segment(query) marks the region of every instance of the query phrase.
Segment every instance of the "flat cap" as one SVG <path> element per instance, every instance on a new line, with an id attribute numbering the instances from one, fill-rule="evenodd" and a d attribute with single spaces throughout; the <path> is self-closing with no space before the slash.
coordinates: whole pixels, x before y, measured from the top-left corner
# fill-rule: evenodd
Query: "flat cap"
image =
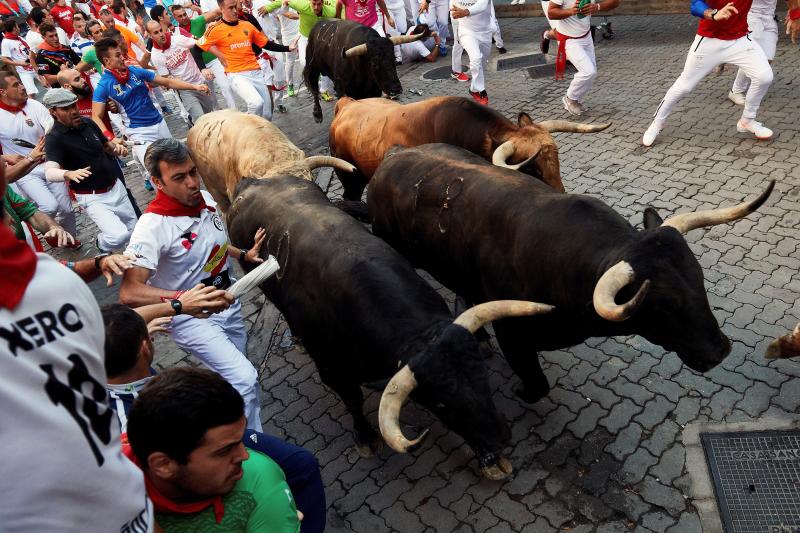
<path id="1" fill-rule="evenodd" d="M 54 88 L 48 90 L 41 102 L 49 109 L 65 107 L 69 106 L 77 102 L 78 98 L 74 93 L 66 89 L 60 88 Z"/>

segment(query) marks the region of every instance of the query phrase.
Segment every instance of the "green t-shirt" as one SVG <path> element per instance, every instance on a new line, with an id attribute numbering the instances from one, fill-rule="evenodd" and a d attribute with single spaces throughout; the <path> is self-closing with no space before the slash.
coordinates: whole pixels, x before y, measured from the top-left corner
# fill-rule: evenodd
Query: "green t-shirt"
<path id="1" fill-rule="evenodd" d="M 243 478 L 237 482 L 232 491 L 223 497 L 224 513 L 222 521 L 217 525 L 212 505 L 199 513 L 187 515 L 156 513 L 156 520 L 166 533 L 259 533 L 263 532 L 276 533 L 297 533 L 301 529 L 294 500 L 283 473 L 276 463 L 267 456 L 252 450 L 248 450 L 250 456 L 243 464 Z"/>
<path id="2" fill-rule="evenodd" d="M 318 20 L 322 18 L 335 18 L 336 10 L 336 0 L 323 0 L 322 17 L 317 17 L 311 6 L 310 0 L 289 0 L 288 6 L 297 11 L 299 18 L 299 33 L 304 37 L 309 37 L 311 30 Z M 282 0 L 274 0 L 273 2 L 266 4 L 265 8 L 269 13 L 282 6 Z"/>
<path id="3" fill-rule="evenodd" d="M 203 15 L 200 15 L 190 20 L 190 33 L 197 39 L 202 38 L 206 30 L 207 23 Z M 218 58 L 213 53 L 207 52 L 202 52 L 203 61 L 207 64 Z"/>
<path id="4" fill-rule="evenodd" d="M 3 207 L 10 217 L 12 222 L 12 228 L 16 237 L 21 240 L 25 240 L 25 234 L 23 229 L 22 222 L 26 221 L 38 211 L 36 204 L 22 197 L 8 187 L 3 197 Z"/>
<path id="5" fill-rule="evenodd" d="M 96 52 L 94 46 L 90 46 L 92 47 L 87 48 L 82 57 L 82 61 L 92 66 L 99 74 L 103 74 L 103 68 L 102 64 L 97 57 Z"/>

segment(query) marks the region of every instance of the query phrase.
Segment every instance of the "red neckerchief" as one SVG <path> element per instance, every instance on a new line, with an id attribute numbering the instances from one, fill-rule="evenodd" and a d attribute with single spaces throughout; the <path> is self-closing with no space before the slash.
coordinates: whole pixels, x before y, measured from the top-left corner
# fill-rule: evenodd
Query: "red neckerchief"
<path id="1" fill-rule="evenodd" d="M 167 32 L 165 32 L 166 37 L 166 41 L 163 47 L 157 43 L 155 39 L 152 40 L 153 47 L 159 50 L 163 51 L 169 49 L 171 45 L 171 34 Z"/>
<path id="2" fill-rule="evenodd" d="M 24 110 L 27 104 L 27 100 L 20 105 L 16 106 L 10 105 L 5 103 L 0 100 L 0 109 L 2 109 L 15 114 L 22 111 L 22 114 L 27 116 Z"/>
<path id="3" fill-rule="evenodd" d="M 11 32 L 4 32 L 3 35 L 4 39 L 14 40 L 21 41 L 22 39 L 17 35 Z"/>
<path id="4" fill-rule="evenodd" d="M 203 209 L 207 209 L 212 212 L 217 211 L 212 207 L 206 205 L 205 200 L 201 198 L 201 202 L 198 206 L 192 207 L 187 207 L 158 189 L 155 199 L 150 203 L 145 212 L 166 216 L 180 216 L 199 217 Z"/>
<path id="5" fill-rule="evenodd" d="M 566 41 L 570 39 L 579 39 L 584 37 L 589 34 L 588 30 L 584 35 L 577 37 L 571 37 L 560 33 L 556 30 L 556 36 L 558 43 L 558 47 L 556 60 L 555 77 L 556 80 L 564 80 L 564 73 L 566 69 Z"/>
<path id="6" fill-rule="evenodd" d="M 129 79 L 130 75 L 130 71 L 126 65 L 122 73 L 114 69 L 107 69 L 115 78 L 119 84 L 123 85 L 127 83 Z"/>
<path id="7" fill-rule="evenodd" d="M 117 20 L 123 23 L 123 25 L 127 26 L 127 18 L 123 18 L 112 12 L 112 16 Z"/>
<path id="8" fill-rule="evenodd" d="M 213 508 L 217 524 L 221 523 L 224 516 L 224 506 L 221 495 L 195 502 L 187 503 L 182 503 L 174 502 L 160 492 L 144 470 L 143 472 L 146 491 L 148 496 L 154 504 L 155 511 L 160 513 L 183 514 L 196 514 L 213 505 Z M 127 435 L 122 433 L 122 450 L 124 455 L 141 469 L 141 465 L 132 450 L 132 447 L 127 442 Z"/>
<path id="9" fill-rule="evenodd" d="M 5 226 L 0 226 L 0 268 L 3 274 L 0 278 L 0 308 L 13 310 L 21 301 L 29 283 L 34 276 L 37 263 L 36 255 L 27 243 L 17 239 L 11 231 Z"/>

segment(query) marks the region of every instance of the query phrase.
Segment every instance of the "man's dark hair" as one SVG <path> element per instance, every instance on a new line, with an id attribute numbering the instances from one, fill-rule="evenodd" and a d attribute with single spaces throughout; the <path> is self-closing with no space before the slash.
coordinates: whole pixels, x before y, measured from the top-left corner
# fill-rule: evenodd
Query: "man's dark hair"
<path id="1" fill-rule="evenodd" d="M 161 5 L 157 5 L 150 9 L 150 16 L 152 20 L 157 21 L 158 21 L 161 16 L 166 12 L 166 9 Z"/>
<path id="2" fill-rule="evenodd" d="M 38 26 L 43 22 L 47 15 L 46 11 L 42 8 L 37 6 L 32 9 L 31 10 L 28 18 L 34 22 Z"/>
<path id="3" fill-rule="evenodd" d="M 142 343 L 148 336 L 147 325 L 142 317 L 131 308 L 121 304 L 112 304 L 105 306 L 101 309 L 105 328 L 105 367 L 108 378 L 113 378 L 121 375 L 129 371 L 135 366 Z"/>
<path id="4" fill-rule="evenodd" d="M 18 25 L 15 19 L 10 18 L 3 21 L 3 31 L 9 33 L 13 32 L 14 28 L 18 26 Z"/>
<path id="5" fill-rule="evenodd" d="M 186 8 L 182 5 L 176 4 L 174 4 L 170 6 L 170 10 L 173 14 L 178 11 L 183 10 Z"/>
<path id="6" fill-rule="evenodd" d="M 19 76 L 17 72 L 14 67 L 3 63 L 0 67 L 0 89 L 5 89 L 9 86 L 8 78 L 14 78 L 19 79 Z"/>
<path id="7" fill-rule="evenodd" d="M 81 11 L 76 11 L 72 16 L 72 18 L 73 22 L 76 18 L 77 17 L 87 20 L 87 15 Z"/>
<path id="8" fill-rule="evenodd" d="M 100 21 L 99 21 L 95 19 L 89 19 L 87 22 L 85 32 L 86 30 L 87 35 L 89 35 L 91 31 L 91 28 L 95 26 L 96 25 L 101 25 Z"/>
<path id="9" fill-rule="evenodd" d="M 149 455 L 160 451 L 181 464 L 186 464 L 190 455 L 202 442 L 207 431 L 220 426 L 232 424 L 240 420 L 244 414 L 244 403 L 238 392 L 223 378 L 210 370 L 185 367 L 168 369 L 151 378 L 134 403 L 129 413 L 127 430 L 129 443 L 143 468 L 147 468 Z"/>
<path id="10" fill-rule="evenodd" d="M 122 14 L 127 8 L 127 7 L 123 0 L 113 0 L 111 8 L 114 13 L 118 15 Z"/>
<path id="11" fill-rule="evenodd" d="M 173 138 L 163 138 L 156 141 L 149 146 L 146 151 L 144 161 L 146 169 L 150 175 L 158 178 L 162 178 L 160 166 L 160 162 L 173 163 L 183 163 L 192 156 L 185 144 Z"/>
<path id="12" fill-rule="evenodd" d="M 111 49 L 119 48 L 119 45 L 116 40 L 104 36 L 104 37 L 95 43 L 95 52 L 98 60 L 102 62 L 108 55 Z"/>
<path id="13" fill-rule="evenodd" d="M 39 25 L 39 32 L 41 35 L 45 35 L 47 33 L 57 31 L 54 25 L 47 23 L 43 23 Z"/>
<path id="14" fill-rule="evenodd" d="M 103 31 L 102 35 L 103 39 L 112 39 L 119 43 L 119 40 L 122 36 L 122 32 L 115 28 L 110 28 Z"/>

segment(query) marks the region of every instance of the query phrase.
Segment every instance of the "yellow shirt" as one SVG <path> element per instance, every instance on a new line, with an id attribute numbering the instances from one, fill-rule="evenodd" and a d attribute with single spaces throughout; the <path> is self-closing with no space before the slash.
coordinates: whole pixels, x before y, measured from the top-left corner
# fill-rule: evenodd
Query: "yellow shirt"
<path id="1" fill-rule="evenodd" d="M 241 20 L 232 25 L 221 21 L 209 25 L 204 35 L 198 42 L 198 46 L 207 52 L 212 46 L 216 46 L 222 54 L 227 62 L 225 71 L 230 73 L 260 70 L 260 66 L 252 49 L 252 43 L 263 48 L 269 40 L 265 34 L 258 30 L 249 22 Z"/>

